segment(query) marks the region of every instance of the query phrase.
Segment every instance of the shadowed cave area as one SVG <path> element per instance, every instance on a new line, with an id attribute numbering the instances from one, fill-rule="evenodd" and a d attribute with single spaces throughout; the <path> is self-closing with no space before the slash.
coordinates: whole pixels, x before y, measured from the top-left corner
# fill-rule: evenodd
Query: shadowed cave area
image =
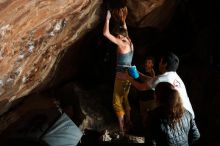
<path id="1" fill-rule="evenodd" d="M 144 140 L 138 101 L 135 97 L 135 89 L 131 88 L 129 95 L 129 100 L 131 104 L 131 118 L 134 125 L 129 134 L 123 138 L 118 138 L 117 131 L 118 129 L 117 120 L 112 107 L 112 96 L 114 83 L 116 58 L 115 46 L 104 37 L 102 33 L 105 15 L 104 11 L 97 25 L 92 29 L 87 32 L 73 44 L 69 46 L 67 50 L 62 57 L 47 84 L 25 96 L 18 99 L 9 110 L 2 115 L 0 121 L 2 125 L 6 123 L 20 114 L 26 114 L 33 110 L 33 107 L 40 107 L 45 110 L 51 107 L 61 106 L 69 111 L 72 119 L 84 132 L 84 134 L 79 145 L 88 145 L 92 143 L 107 145 L 123 145 L 142 144 Z M 158 74 L 158 66 L 160 54 L 165 51 L 173 51 L 180 58 L 180 64 L 177 72 L 184 82 L 196 116 L 196 122 L 201 134 L 201 138 L 193 145 L 215 146 L 219 145 L 218 139 L 220 127 L 219 111 L 220 95 L 219 89 L 220 73 L 220 58 L 219 43 L 217 36 L 219 33 L 219 22 L 217 22 L 217 16 L 219 9 L 219 1 L 216 0 L 211 3 L 200 1 L 196 1 L 184 0 L 176 4 L 176 9 L 168 22 L 164 22 L 165 24 L 160 27 L 145 26 L 138 27 L 130 22 L 127 24 L 130 37 L 133 42 L 135 50 L 133 62 L 140 71 L 146 55 L 151 55 L 155 57 L 155 70 Z M 17 123 L 12 124 L 1 128 L 1 137 L 13 133 L 13 129 L 16 129 Z M 107 130 L 113 141 L 108 142 L 102 140 L 104 134 Z"/>

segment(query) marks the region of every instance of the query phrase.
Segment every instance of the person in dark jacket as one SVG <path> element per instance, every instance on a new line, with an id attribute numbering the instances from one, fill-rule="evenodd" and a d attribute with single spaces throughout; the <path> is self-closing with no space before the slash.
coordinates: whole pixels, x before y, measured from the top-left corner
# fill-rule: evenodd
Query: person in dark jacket
<path id="1" fill-rule="evenodd" d="M 149 132 L 146 136 L 146 143 L 150 145 L 165 146 L 188 146 L 196 141 L 200 138 L 200 133 L 196 125 L 195 120 L 190 112 L 188 111 L 183 107 L 181 99 L 177 90 L 175 90 L 173 85 L 167 82 L 161 82 L 156 86 L 155 91 L 156 99 L 158 103 L 158 107 L 152 111 L 150 115 L 149 128 Z"/>

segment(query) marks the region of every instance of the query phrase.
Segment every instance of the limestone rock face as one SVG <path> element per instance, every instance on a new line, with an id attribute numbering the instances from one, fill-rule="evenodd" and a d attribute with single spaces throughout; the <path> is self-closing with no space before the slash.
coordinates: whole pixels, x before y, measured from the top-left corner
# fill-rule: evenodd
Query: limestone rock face
<path id="1" fill-rule="evenodd" d="M 67 51 L 70 46 L 76 43 L 87 31 L 94 29 L 99 22 L 104 13 L 101 6 L 104 1 L 104 5 L 108 1 L 96 0 L 15 0 L 0 0 L 0 115 L 9 108 L 11 103 L 20 97 L 27 95 L 44 87 L 49 83 L 54 76 L 59 63 L 61 59 Z M 169 20 L 173 11 L 175 8 L 176 0 L 127 0 L 128 10 L 128 15 L 127 19 L 128 25 L 136 27 L 145 27 L 149 26 L 163 28 Z"/>
<path id="2" fill-rule="evenodd" d="M 100 15 L 100 6 L 103 1 L 97 0 L 22 0 L 0 0 L 0 114 L 6 110 L 5 105 L 10 105 L 11 102 L 18 98 L 26 95 L 41 85 L 47 83 L 53 75 L 53 73 L 56 68 L 59 61 L 69 46 L 75 42 L 85 34 L 89 30 L 95 26 Z"/>
<path id="3" fill-rule="evenodd" d="M 136 27 L 155 27 L 159 29 L 163 29 L 167 24 L 170 20 L 172 16 L 176 6 L 177 1 L 175 0 L 129 0 L 127 1 L 128 9 L 128 14 L 127 21 L 129 25 Z"/>

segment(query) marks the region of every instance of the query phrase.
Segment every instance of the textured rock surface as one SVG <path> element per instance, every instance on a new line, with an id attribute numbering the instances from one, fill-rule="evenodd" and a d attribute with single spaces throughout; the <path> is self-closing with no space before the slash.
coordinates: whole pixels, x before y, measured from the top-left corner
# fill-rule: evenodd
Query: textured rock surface
<path id="1" fill-rule="evenodd" d="M 55 72 L 60 60 L 64 55 L 68 47 L 76 42 L 89 30 L 93 29 L 99 21 L 103 13 L 101 9 L 102 0 L 53 0 L 36 0 L 32 1 L 24 0 L 4 0 L 0 2 L 0 106 L 0 114 L 7 110 L 11 102 L 18 98 L 45 87 L 54 75 Z M 162 28 L 169 20 L 168 18 L 175 8 L 175 1 L 167 0 L 158 0 L 144 1 L 130 0 L 128 3 L 129 12 L 128 23 L 129 25 L 138 27 L 151 26 Z M 166 13 L 161 13 L 162 11 L 166 11 Z"/>
<path id="2" fill-rule="evenodd" d="M 163 29 L 168 23 L 172 17 L 173 15 L 173 13 L 176 7 L 177 1 L 175 0 L 129 0 L 127 1 L 128 7 L 128 14 L 127 21 L 129 24 L 130 25 L 136 27 L 156 27 L 160 29 Z"/>
<path id="3" fill-rule="evenodd" d="M 34 89 L 40 85 L 47 83 L 53 75 L 53 73 L 60 59 L 70 45 L 77 41 L 80 38 L 89 30 L 93 28 L 97 23 L 100 7 L 102 1 L 98 0 L 42 0 L 36 0 L 32 1 L 26 0 L 9 0 L 5 1 L 0 0 L 0 5 L 0 106 L 0 113 L 4 112 L 3 106 L 22 96 L 29 94 Z"/>
<path id="4" fill-rule="evenodd" d="M 13 123 L 17 121 L 17 120 L 23 116 L 28 113 L 30 113 L 34 111 L 45 110 L 45 111 L 51 108 L 55 108 L 57 107 L 56 102 L 56 100 L 52 98 L 43 95 L 37 94 L 29 96 L 26 100 L 22 100 L 20 103 L 21 106 L 17 107 L 16 109 L 9 112 L 4 116 L 3 115 L 0 119 L 1 126 L 0 127 L 0 133 L 1 133 Z"/>
<path id="5" fill-rule="evenodd" d="M 63 99 L 71 105 L 74 100 L 70 99 L 78 96 L 79 100 L 79 104 L 84 115 L 83 121 L 77 124 L 77 121 L 74 117 L 78 115 L 78 110 L 74 110 L 72 119 L 80 128 L 86 136 L 82 139 L 82 143 L 97 142 L 109 141 L 114 142 L 144 143 L 144 137 L 139 135 L 139 136 L 128 134 L 124 137 L 120 137 L 119 133 L 117 119 L 114 114 L 111 103 L 112 99 L 112 93 L 111 88 L 107 85 L 101 85 L 88 90 L 89 89 L 84 89 L 75 83 L 69 83 L 53 93 L 49 95 L 47 94 L 34 94 L 27 96 L 25 100 L 22 100 L 19 107 L 10 111 L 4 117 L 0 117 L 0 143 L 3 138 L 12 135 L 19 138 L 18 132 L 17 134 L 14 129 L 19 125 L 24 125 L 24 123 L 33 124 L 24 120 L 20 124 L 19 121 L 20 119 L 28 119 L 28 117 L 36 117 L 36 113 L 43 111 L 43 113 L 51 109 L 54 109 L 60 107 L 59 110 L 62 111 L 61 102 L 59 102 Z M 28 133 L 31 135 L 35 135 L 33 131 Z M 53 116 L 48 116 L 49 119 L 53 119 Z M 66 113 L 70 116 L 71 118 L 70 114 Z M 29 132 L 27 131 L 22 133 Z"/>

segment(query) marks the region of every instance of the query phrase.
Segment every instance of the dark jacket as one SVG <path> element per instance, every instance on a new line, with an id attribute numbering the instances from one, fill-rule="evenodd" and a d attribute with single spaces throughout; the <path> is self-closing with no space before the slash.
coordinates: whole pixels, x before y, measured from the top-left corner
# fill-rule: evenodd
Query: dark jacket
<path id="1" fill-rule="evenodd" d="M 163 111 L 164 111 L 162 107 L 159 107 L 152 111 L 149 125 L 150 130 L 148 135 L 146 137 L 146 143 L 150 145 L 165 146 L 187 146 L 191 144 L 200 138 L 200 134 L 195 122 L 195 121 L 192 117 L 191 113 L 186 110 L 185 110 L 184 114 L 179 123 L 176 124 L 174 128 L 170 127 L 167 119 L 163 117 Z"/>

